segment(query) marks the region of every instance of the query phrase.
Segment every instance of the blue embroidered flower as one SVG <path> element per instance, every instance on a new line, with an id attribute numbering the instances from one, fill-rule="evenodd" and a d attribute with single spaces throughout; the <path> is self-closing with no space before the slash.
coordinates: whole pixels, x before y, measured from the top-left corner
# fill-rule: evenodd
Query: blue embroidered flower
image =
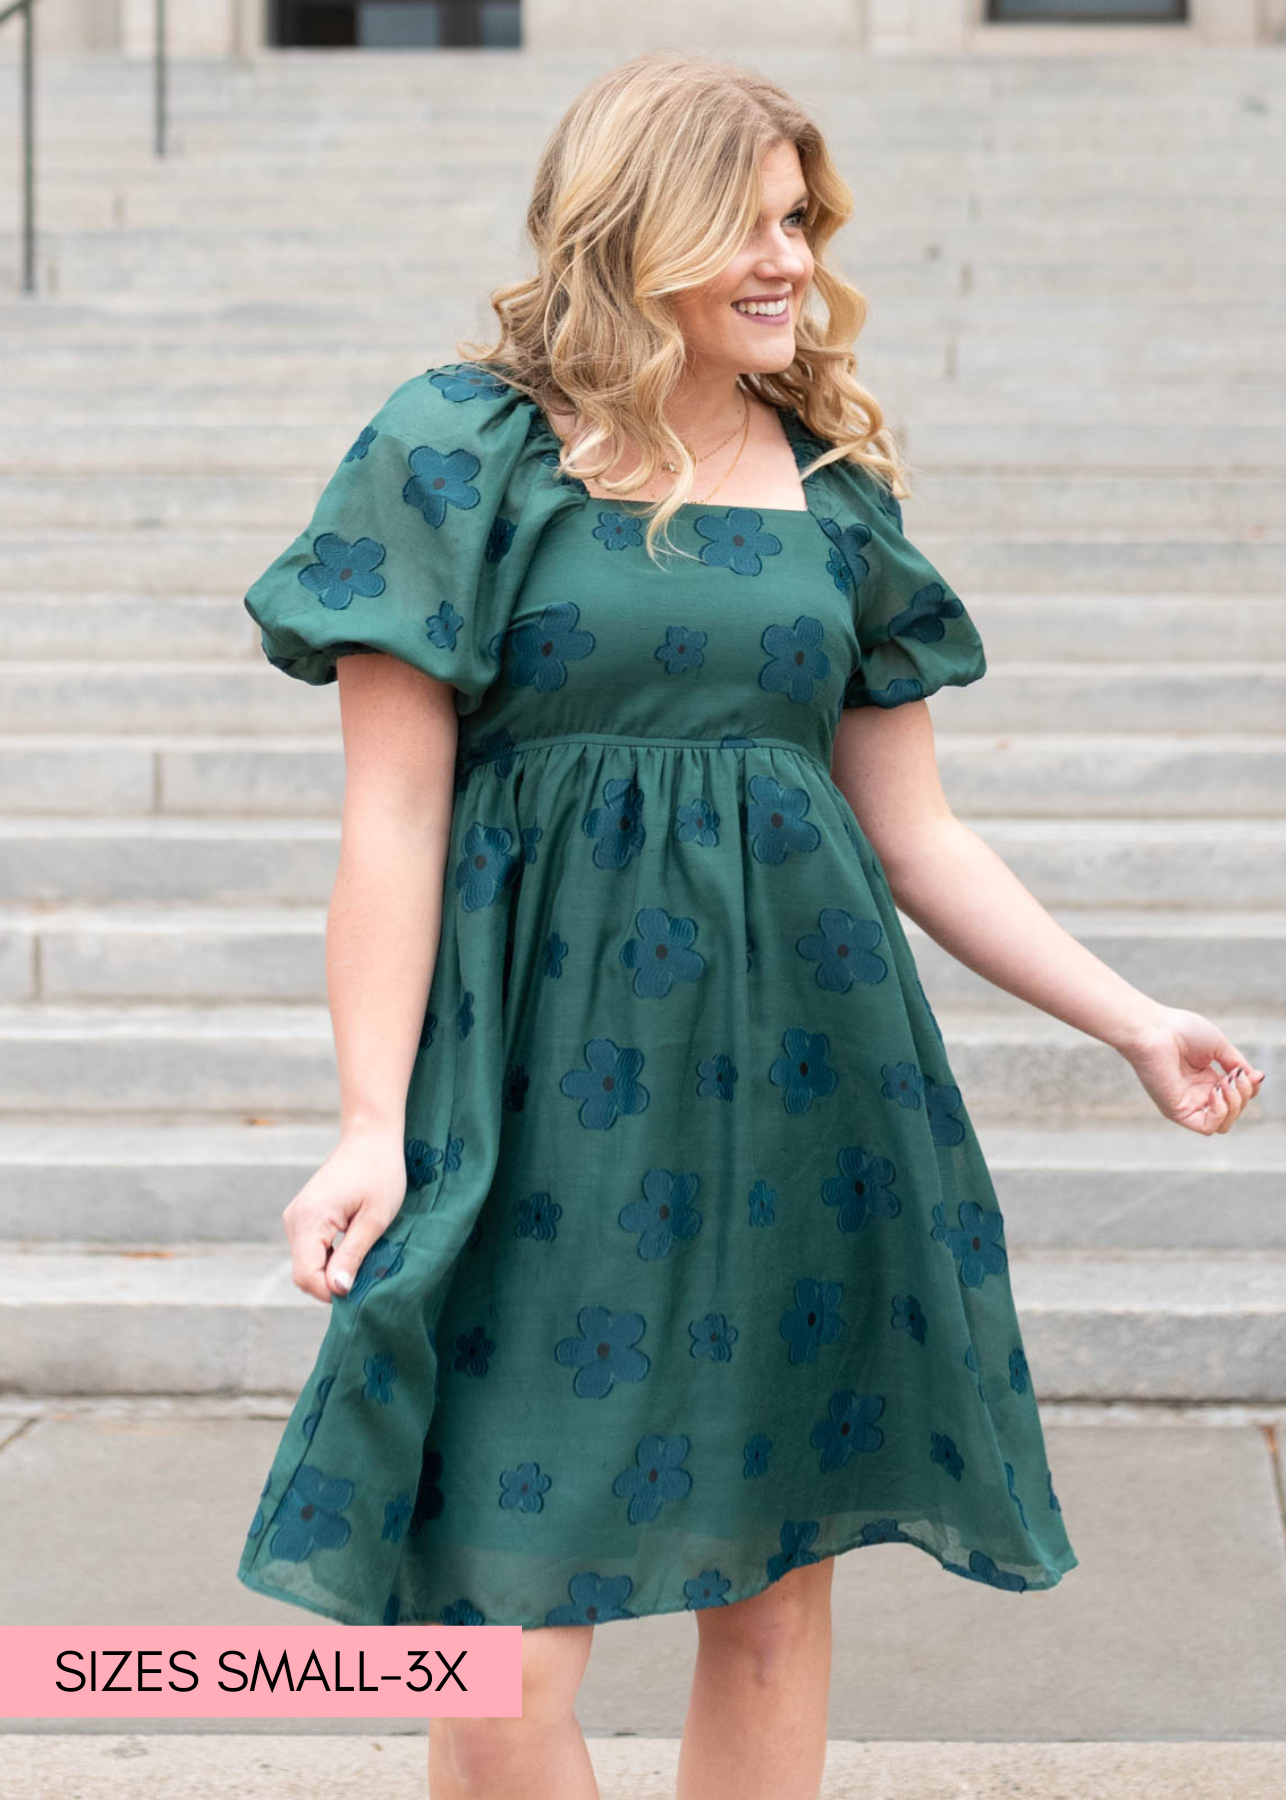
<path id="1" fill-rule="evenodd" d="M 892 1099 L 905 1109 L 919 1111 L 920 1095 L 925 1085 L 925 1080 L 917 1066 L 910 1061 L 896 1064 L 885 1064 L 880 1067 L 884 1081 L 881 1091 L 882 1097 Z"/>
<path id="2" fill-rule="evenodd" d="M 732 1583 L 716 1569 L 706 1569 L 699 1575 L 684 1582 L 683 1587 L 689 1610 L 698 1610 L 708 1606 L 727 1604 L 725 1597 Z"/>
<path id="3" fill-rule="evenodd" d="M 746 804 L 746 827 L 755 857 L 765 863 L 780 864 L 790 852 L 808 852 L 816 849 L 822 839 L 817 827 L 805 818 L 810 805 L 810 796 L 804 787 L 784 787 L 768 774 L 760 773 L 752 777 L 748 785 L 750 797 Z"/>
<path id="4" fill-rule="evenodd" d="M 344 463 L 364 459 L 370 446 L 378 434 L 374 427 L 366 425 L 343 458 Z"/>
<path id="5" fill-rule="evenodd" d="M 794 1290 L 795 1305 L 783 1314 L 779 1324 L 780 1335 L 789 1342 L 789 1360 L 791 1364 L 816 1361 L 821 1347 L 835 1341 L 843 1332 L 844 1322 L 837 1309 L 842 1295 L 842 1283 L 803 1278 L 796 1282 Z"/>
<path id="6" fill-rule="evenodd" d="M 772 1447 L 772 1441 L 762 1432 L 756 1432 L 743 1447 L 743 1478 L 752 1479 L 764 1475 L 768 1469 L 768 1460 Z"/>
<path id="7" fill-rule="evenodd" d="M 393 1397 L 393 1384 L 396 1378 L 396 1367 L 393 1357 L 385 1351 L 366 1358 L 363 1365 L 366 1381 L 363 1391 L 364 1397 L 383 1405 L 391 1404 Z"/>
<path id="8" fill-rule="evenodd" d="M 558 1364 L 578 1370 L 573 1385 L 576 1396 L 599 1399 L 607 1396 L 616 1381 L 638 1382 L 645 1378 L 651 1359 L 635 1347 L 647 1327 L 644 1316 L 636 1312 L 613 1313 L 605 1306 L 586 1305 L 577 1314 L 578 1335 L 563 1337 L 555 1346 L 554 1354 Z"/>
<path id="9" fill-rule="evenodd" d="M 780 1528 L 779 1537 L 781 1551 L 767 1559 L 766 1570 L 769 1583 L 777 1579 L 791 1569 L 815 1563 L 820 1559 L 807 1548 L 816 1538 L 820 1529 L 819 1521 L 810 1520 L 786 1520 Z"/>
<path id="10" fill-rule="evenodd" d="M 523 1066 L 511 1063 L 506 1065 L 502 1076 L 501 1099 L 502 1108 L 512 1111 L 521 1111 L 524 1105 L 526 1094 L 530 1084 L 530 1078 Z"/>
<path id="11" fill-rule="evenodd" d="M 408 1187 L 414 1189 L 426 1187 L 438 1178 L 436 1165 L 442 1160 L 443 1152 L 423 1140 L 416 1139 L 405 1142 L 404 1149 Z"/>
<path id="12" fill-rule="evenodd" d="M 475 1626 L 485 1623 L 485 1615 L 466 1598 L 460 1598 L 441 1609 L 439 1619 L 442 1624 Z"/>
<path id="13" fill-rule="evenodd" d="M 561 1079 L 560 1090 L 564 1095 L 581 1100 L 578 1116 L 581 1124 L 590 1129 L 609 1129 L 619 1115 L 631 1115 L 643 1111 L 650 1100 L 649 1090 L 637 1079 L 644 1063 L 643 1051 L 635 1047 L 619 1048 L 611 1038 L 599 1037 L 588 1041 L 585 1047 L 585 1068 L 568 1070 Z"/>
<path id="14" fill-rule="evenodd" d="M 544 606 L 539 618 L 512 629 L 507 635 L 510 680 L 514 686 L 529 686 L 542 693 L 562 688 L 567 682 L 567 663 L 589 657 L 597 640 L 592 632 L 578 627 L 580 608 L 575 602 L 566 601 Z"/>
<path id="15" fill-rule="evenodd" d="M 671 626 L 666 629 L 665 641 L 654 651 L 655 659 L 663 661 L 669 674 L 681 674 L 687 670 L 700 668 L 704 662 L 703 650 L 707 640 L 707 633 L 681 626 Z"/>
<path id="16" fill-rule="evenodd" d="M 430 1008 L 426 1013 L 422 1024 L 419 1042 L 420 1049 L 431 1047 L 438 1021 L 436 1014 Z"/>
<path id="17" fill-rule="evenodd" d="M 516 526 L 514 522 L 501 515 L 497 515 L 491 524 L 484 550 L 485 559 L 488 563 L 497 564 L 509 550 L 515 536 Z"/>
<path id="18" fill-rule="evenodd" d="M 412 473 L 402 491 L 403 500 L 421 512 L 427 523 L 438 529 L 446 518 L 448 505 L 468 511 L 480 504 L 480 493 L 471 481 L 481 466 L 478 458 L 466 449 L 460 448 L 446 454 L 431 446 L 421 445 L 408 452 L 407 461 Z"/>
<path id="19" fill-rule="evenodd" d="M 693 1205 L 700 1183 L 697 1173 L 674 1174 L 665 1168 L 654 1167 L 647 1170 L 642 1179 L 644 1198 L 631 1201 L 622 1206 L 618 1214 L 618 1222 L 625 1231 L 640 1233 L 637 1249 L 639 1256 L 652 1261 L 668 1255 L 675 1241 L 690 1239 L 700 1227 L 703 1216 Z"/>
<path id="20" fill-rule="evenodd" d="M 337 1296 L 344 1304 L 353 1305 L 362 1298 L 371 1286 L 390 1277 L 402 1267 L 402 1253 L 406 1238 L 395 1242 L 382 1233 L 366 1254 L 356 1273 L 347 1296 Z"/>
<path id="21" fill-rule="evenodd" d="M 570 946 L 562 939 L 556 929 L 551 931 L 546 941 L 543 965 L 543 973 L 552 978 L 560 978 L 563 972 L 563 962 Z"/>
<path id="22" fill-rule="evenodd" d="M 917 1343 L 925 1343 L 927 1323 L 919 1301 L 915 1296 L 909 1294 L 905 1296 L 893 1295 L 892 1300 L 892 1328 L 906 1330 Z"/>
<path id="23" fill-rule="evenodd" d="M 705 959 L 693 946 L 698 929 L 694 918 L 673 917 L 661 906 L 649 906 L 639 910 L 635 920 L 639 935 L 628 939 L 620 946 L 620 963 L 635 971 L 632 989 L 640 997 L 666 997 L 675 982 L 695 982 L 705 969 Z"/>
<path id="24" fill-rule="evenodd" d="M 505 826 L 486 826 L 475 819 L 464 836 L 461 856 L 456 869 L 456 885 L 465 910 L 474 911 L 493 903 L 517 869 L 519 858 L 514 849 L 512 833 Z"/>
<path id="25" fill-rule="evenodd" d="M 870 563 L 862 553 L 871 542 L 873 535 L 869 527 L 857 522 L 842 527 L 833 517 L 820 520 L 822 529 L 839 551 L 853 591 L 857 590 L 870 572 Z M 828 562 L 828 567 L 842 590 L 845 584 L 837 579 L 835 569 Z"/>
<path id="26" fill-rule="evenodd" d="M 439 388 L 444 397 L 455 402 L 463 402 L 479 397 L 488 399 L 504 397 L 512 391 L 511 386 L 492 372 L 476 364 L 458 363 L 454 368 L 433 373 L 429 377 L 431 384 Z"/>
<path id="27" fill-rule="evenodd" d="M 444 1161 L 444 1169 L 449 1172 L 458 1171 L 461 1165 L 461 1155 L 464 1138 L 457 1136 L 448 1138 Z"/>
<path id="28" fill-rule="evenodd" d="M 768 625 L 762 633 L 760 643 L 770 659 L 759 670 L 759 684 L 766 692 L 785 693 L 794 703 L 809 703 L 813 698 L 815 684 L 824 680 L 830 672 L 830 660 L 821 647 L 824 633 L 821 621 L 815 617 L 800 614 L 792 627 L 781 624 Z"/>
<path id="29" fill-rule="evenodd" d="M 305 1437 L 311 1440 L 322 1415 L 325 1402 L 335 1378 L 333 1374 L 328 1374 L 319 1380 L 315 1395 L 315 1407 L 302 1421 L 302 1430 Z"/>
<path id="30" fill-rule="evenodd" d="M 361 537 L 350 543 L 334 532 L 324 532 L 313 541 L 312 550 L 318 560 L 302 569 L 298 576 L 299 582 L 316 595 L 323 606 L 336 610 L 347 608 L 355 594 L 370 599 L 383 593 L 386 585 L 383 576 L 376 572 L 386 553 L 385 546 L 373 538 Z"/>
<path id="31" fill-rule="evenodd" d="M 639 1440 L 636 1449 L 636 1465 L 619 1472 L 612 1483 L 613 1491 L 618 1497 L 629 1497 L 628 1519 L 631 1524 L 655 1520 L 664 1503 L 683 1498 L 692 1488 L 692 1475 L 680 1466 L 690 1447 L 688 1436 L 681 1434 L 670 1436 L 657 1433 L 647 1433 Z"/>
<path id="32" fill-rule="evenodd" d="M 1052 1472 L 1047 1469 L 1047 1481 L 1049 1497 L 1049 1504 L 1051 1509 L 1062 1512 L 1061 1504 L 1052 1486 Z"/>
<path id="33" fill-rule="evenodd" d="M 537 1463 L 528 1461 L 502 1473 L 499 1477 L 502 1491 L 498 1503 L 501 1508 L 518 1508 L 525 1512 L 538 1512 L 543 1510 L 543 1496 L 551 1484 L 551 1477 L 541 1471 Z"/>
<path id="34" fill-rule="evenodd" d="M 965 1135 L 964 1122 L 955 1115 L 955 1109 L 961 1105 L 962 1096 L 959 1087 L 952 1084 L 939 1084 L 926 1076 L 924 1080 L 926 1092 L 926 1106 L 932 1137 L 935 1143 L 951 1146 L 959 1143 Z"/>
<path id="35" fill-rule="evenodd" d="M 787 1028 L 782 1037 L 783 1054 L 775 1059 L 769 1070 L 770 1081 L 783 1088 L 783 1100 L 786 1113 L 793 1115 L 808 1111 L 814 1099 L 831 1093 L 838 1084 L 838 1073 L 828 1063 L 829 1039 L 826 1033 L 810 1033 L 802 1027 Z"/>
<path id="36" fill-rule="evenodd" d="M 855 1231 L 861 1228 L 869 1217 L 891 1217 L 900 1213 L 900 1203 L 890 1185 L 894 1177 L 894 1166 L 888 1158 L 869 1152 L 859 1144 L 841 1147 L 836 1158 L 840 1173 L 827 1179 L 822 1188 L 824 1203 L 839 1208 L 837 1223 L 841 1231 Z"/>
<path id="37" fill-rule="evenodd" d="M 537 824 L 521 827 L 522 853 L 524 862 L 529 865 L 534 864 L 537 860 L 537 846 L 543 834 L 543 828 Z"/>
<path id="38" fill-rule="evenodd" d="M 1030 1530 L 1022 1501 L 1015 1488 L 1015 1472 L 1013 1466 L 1006 1461 L 1004 1465 L 1006 1473 L 1009 1494 L 1017 1506 L 1021 1522 L 1025 1530 Z"/>
<path id="39" fill-rule="evenodd" d="M 753 1227 L 757 1226 L 766 1227 L 775 1223 L 775 1204 L 778 1194 L 762 1178 L 754 1183 L 749 1192 L 749 1224 Z"/>
<path id="40" fill-rule="evenodd" d="M 959 598 L 935 581 L 916 591 L 907 607 L 892 616 L 887 623 L 887 638 L 907 637 L 926 644 L 940 642 L 945 634 L 944 620 L 961 616 L 964 609 Z"/>
<path id="41" fill-rule="evenodd" d="M 780 539 L 764 529 L 762 514 L 754 509 L 732 507 L 722 516 L 717 513 L 703 514 L 695 520 L 695 530 L 706 542 L 700 553 L 700 560 L 708 565 L 727 568 L 736 574 L 754 576 L 762 572 L 762 558 L 780 553 L 782 547 Z"/>
<path id="42" fill-rule="evenodd" d="M 315 1550 L 340 1548 L 351 1536 L 351 1522 L 342 1515 L 354 1496 L 355 1484 L 349 1479 L 328 1475 L 318 1466 L 305 1462 L 299 1465 L 278 1509 L 277 1524 L 269 1544 L 270 1555 L 283 1561 L 302 1562 Z"/>
<path id="43" fill-rule="evenodd" d="M 426 635 L 431 643 L 440 648 L 455 651 L 458 631 L 464 622 L 463 615 L 459 613 L 449 600 L 443 600 L 437 613 L 428 616 L 425 621 Z"/>
<path id="44" fill-rule="evenodd" d="M 985 1211 L 976 1201 L 963 1201 L 958 1206 L 959 1228 L 947 1231 L 946 1241 L 960 1265 L 960 1279 L 967 1287 L 979 1287 L 988 1274 L 999 1274 L 1007 1266 L 1007 1254 L 1002 1246 L 1003 1218 L 999 1209 Z"/>
<path id="45" fill-rule="evenodd" d="M 467 1037 L 475 1022 L 475 1016 L 473 1010 L 473 994 L 471 990 L 466 990 L 463 995 L 457 1013 L 457 1029 L 458 1037 L 462 1040 Z"/>
<path id="46" fill-rule="evenodd" d="M 677 806 L 675 817 L 675 832 L 678 842 L 693 842 L 705 847 L 718 845 L 720 816 L 712 805 L 698 797 Z"/>
<path id="47" fill-rule="evenodd" d="M 968 1568 L 944 1561 L 943 1568 L 967 1578 L 978 1580 L 998 1588 L 1013 1591 L 1023 1591 L 1029 1583 L 1020 1573 L 1000 1570 L 992 1559 L 979 1550 L 971 1553 Z"/>
<path id="48" fill-rule="evenodd" d="M 557 1235 L 557 1221 L 562 1215 L 562 1206 L 553 1200 L 548 1192 L 540 1191 L 519 1199 L 516 1206 L 518 1221 L 515 1227 L 515 1236 L 530 1237 L 543 1241 L 552 1241 Z"/>
<path id="49" fill-rule="evenodd" d="M 633 777 L 612 777 L 603 785 L 604 805 L 592 807 L 582 821 L 583 832 L 594 842 L 593 861 L 599 868 L 621 868 L 642 849 L 646 836 L 643 820 L 643 792 Z"/>
<path id="50" fill-rule="evenodd" d="M 592 536 L 603 544 L 610 552 L 641 546 L 644 540 L 641 520 L 631 515 L 612 510 L 605 510 L 598 513 L 598 523 L 592 531 Z"/>
<path id="51" fill-rule="evenodd" d="M 546 1616 L 546 1625 L 591 1625 L 613 1620 L 637 1617 L 623 1606 L 633 1587 L 632 1579 L 627 1575 L 604 1577 L 593 1571 L 582 1571 L 573 1576 L 568 1583 L 570 1600 L 551 1609 Z"/>
<path id="52" fill-rule="evenodd" d="M 863 686 L 864 676 L 860 669 L 851 676 L 845 686 L 843 704 L 849 706 L 873 704 L 888 708 L 921 698 L 924 684 L 916 677 L 898 677 L 880 688 L 867 688 Z"/>
<path id="53" fill-rule="evenodd" d="M 444 1466 L 443 1457 L 426 1436 L 422 1451 L 420 1475 L 408 1530 L 410 1536 L 417 1537 L 425 1523 L 440 1516 L 444 1510 L 445 1498 L 439 1482 Z"/>
<path id="54" fill-rule="evenodd" d="M 1020 1394 L 1027 1393 L 1030 1383 L 1029 1365 L 1021 1345 L 1014 1347 L 1010 1354 L 1009 1363 L 1010 1386 L 1013 1391 Z"/>
<path id="55" fill-rule="evenodd" d="M 451 1366 L 454 1370 L 476 1376 L 485 1376 L 488 1371 L 490 1356 L 496 1347 L 495 1342 L 487 1336 L 483 1327 L 479 1325 L 455 1337 L 453 1348 L 454 1353 Z"/>
<path id="56" fill-rule="evenodd" d="M 730 1058 L 723 1052 L 711 1057 L 703 1059 L 697 1064 L 698 1083 L 697 1092 L 699 1097 L 717 1097 L 731 1103 L 734 1096 L 734 1089 L 738 1073 Z"/>
<path id="57" fill-rule="evenodd" d="M 934 1432 L 930 1434 L 932 1442 L 931 1460 L 940 1465 L 958 1482 L 961 1478 L 965 1465 L 950 1435 Z"/>
<path id="58" fill-rule="evenodd" d="M 400 1541 L 404 1534 L 412 1512 L 413 1500 L 411 1495 L 403 1493 L 386 1503 L 383 1528 L 380 1539 L 394 1542 Z"/>
<path id="59" fill-rule="evenodd" d="M 705 1357 L 717 1362 L 728 1362 L 732 1353 L 731 1347 L 740 1334 L 721 1312 L 709 1312 L 701 1318 L 690 1322 L 689 1329 L 692 1340 L 690 1352 L 693 1357 Z"/>
<path id="60" fill-rule="evenodd" d="M 885 1402 L 881 1396 L 872 1395 L 860 1396 L 849 1389 L 832 1394 L 828 1408 L 828 1416 L 814 1425 L 809 1442 L 821 1452 L 819 1465 L 822 1472 L 832 1472 L 845 1466 L 853 1455 L 875 1452 L 884 1442 L 884 1434 L 874 1422 L 884 1412 Z"/>
<path id="61" fill-rule="evenodd" d="M 883 938 L 883 927 L 877 919 L 859 918 L 840 907 L 826 907 L 818 913 L 818 931 L 802 934 L 795 945 L 800 956 L 818 963 L 815 976 L 817 986 L 828 992 L 845 993 L 857 982 L 876 983 L 886 978 L 889 964 L 872 949 Z"/>
<path id="62" fill-rule="evenodd" d="M 862 1529 L 861 1540 L 862 1544 L 890 1542 L 911 1542 L 910 1538 L 901 1530 L 896 1521 L 890 1518 L 883 1518 L 877 1521 L 867 1522 Z"/>

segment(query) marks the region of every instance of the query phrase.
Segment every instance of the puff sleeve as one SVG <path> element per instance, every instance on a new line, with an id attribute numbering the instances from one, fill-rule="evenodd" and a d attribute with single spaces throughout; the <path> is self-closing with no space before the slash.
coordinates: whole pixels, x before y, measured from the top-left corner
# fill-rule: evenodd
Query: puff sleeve
<path id="1" fill-rule="evenodd" d="M 861 658 L 845 686 L 842 707 L 876 705 L 886 708 L 927 697 L 947 685 L 964 686 L 984 676 L 987 664 L 983 642 L 969 613 L 945 579 L 904 534 L 900 503 L 871 474 L 853 463 L 837 465 L 853 498 L 853 522 L 840 532 L 838 543 L 855 583 L 854 622 Z"/>
<path id="2" fill-rule="evenodd" d="M 515 389 L 465 365 L 446 364 L 400 385 L 361 431 L 324 487 L 307 528 L 275 558 L 244 595 L 244 606 L 259 626 L 262 649 L 270 662 L 290 676 L 316 686 L 335 682 L 337 658 L 358 652 L 383 651 L 455 686 L 457 713 L 472 713 L 500 672 L 499 656 L 521 571 L 512 552 L 519 523 L 511 487 L 531 435 L 532 408 Z"/>

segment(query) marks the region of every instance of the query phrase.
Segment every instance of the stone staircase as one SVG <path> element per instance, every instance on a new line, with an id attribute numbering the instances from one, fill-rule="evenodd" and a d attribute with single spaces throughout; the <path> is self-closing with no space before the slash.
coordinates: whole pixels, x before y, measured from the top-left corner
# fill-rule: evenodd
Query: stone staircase
<path id="1" fill-rule="evenodd" d="M 241 595 L 297 531 L 356 430 L 398 382 L 490 328 L 485 293 L 521 263 L 521 214 L 534 159 L 559 109 L 601 65 L 594 57 L 297 53 L 173 67 L 170 159 L 151 157 L 148 64 L 45 58 L 39 71 L 39 297 L 20 295 L 13 160 L 0 161 L 0 946 L 0 1396 L 291 1396 L 310 1368 L 326 1315 L 291 1284 L 279 1212 L 332 1146 L 337 1093 L 323 969 L 324 912 L 336 864 L 342 765 L 336 689 L 311 690 L 268 667 Z M 1286 313 L 1281 208 L 1286 192 L 1286 52 L 1191 49 L 1136 59 L 764 56 L 756 60 L 817 110 L 858 202 L 838 259 L 871 299 L 859 370 L 904 438 L 917 477 L 906 528 L 965 598 L 989 650 L 985 681 L 930 702 L 950 801 L 1071 931 L 1140 987 L 1214 1017 L 1268 1076 L 1249 1119 L 1210 1140 L 1163 1121 L 1117 1054 L 982 981 L 907 926 L 998 1188 L 1035 1389 L 1043 1400 L 1286 1401 L 1286 882 Z"/>

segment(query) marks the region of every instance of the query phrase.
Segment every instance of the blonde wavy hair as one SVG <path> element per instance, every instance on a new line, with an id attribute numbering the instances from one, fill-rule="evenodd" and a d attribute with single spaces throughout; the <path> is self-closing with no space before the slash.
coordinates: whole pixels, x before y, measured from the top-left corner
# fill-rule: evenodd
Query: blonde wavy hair
<path id="1" fill-rule="evenodd" d="M 672 493 L 653 505 L 645 544 L 655 561 L 655 540 L 692 492 L 697 464 L 664 418 L 664 404 L 684 372 L 686 343 L 668 296 L 718 276 L 745 241 L 759 214 L 761 157 L 782 139 L 794 143 L 810 195 L 803 229 L 816 264 L 795 334 L 796 355 L 787 370 L 741 376 L 746 391 L 769 404 L 794 406 L 808 432 L 834 446 L 801 469 L 802 476 L 838 459 L 860 463 L 900 499 L 910 496 L 908 471 L 876 398 L 857 381 L 854 342 L 865 321 L 868 303 L 860 290 L 825 263 L 829 241 L 853 213 L 853 200 L 813 120 L 784 90 L 752 68 L 718 57 L 663 48 L 638 55 L 601 74 L 569 105 L 541 152 L 525 223 L 538 260 L 535 275 L 494 289 L 489 301 L 500 323 L 500 337 L 489 345 L 458 339 L 457 355 L 500 376 L 543 410 L 573 410 L 585 423 L 574 442 L 564 442 L 558 464 L 563 475 L 596 481 L 624 499 L 653 480 L 667 459 L 679 465 Z M 641 462 L 615 484 L 600 480 L 623 452 L 622 433 L 638 446 Z M 814 289 L 827 308 L 825 323 L 809 316 Z"/>

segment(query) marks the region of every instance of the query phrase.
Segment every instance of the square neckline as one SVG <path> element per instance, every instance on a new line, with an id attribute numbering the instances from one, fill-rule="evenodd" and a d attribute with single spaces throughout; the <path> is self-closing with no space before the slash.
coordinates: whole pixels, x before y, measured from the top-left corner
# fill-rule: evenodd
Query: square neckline
<path id="1" fill-rule="evenodd" d="M 751 511 L 763 518 L 793 517 L 816 518 L 807 481 L 802 475 L 799 479 L 804 501 L 803 507 L 773 508 L 742 502 L 692 501 L 680 503 L 675 512 L 680 513 L 692 511 Z M 519 390 L 515 390 L 532 411 L 542 433 L 561 450 L 564 441 L 553 427 L 544 409 L 535 399 Z M 584 500 L 602 505 L 649 508 L 659 504 L 654 501 L 638 501 L 627 497 L 595 496 L 589 493 L 579 478 L 574 478 L 584 490 Z M 788 443 L 793 447 L 799 442 L 800 422 L 794 408 L 776 407 Z"/>

